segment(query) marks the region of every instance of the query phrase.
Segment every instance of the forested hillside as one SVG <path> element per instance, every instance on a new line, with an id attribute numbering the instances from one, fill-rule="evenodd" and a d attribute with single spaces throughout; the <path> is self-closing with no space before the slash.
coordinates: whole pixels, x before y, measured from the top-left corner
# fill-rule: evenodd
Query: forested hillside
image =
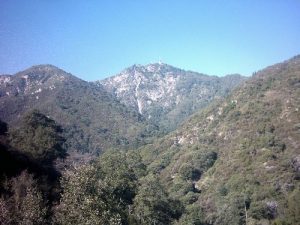
<path id="1" fill-rule="evenodd" d="M 17 126 L 0 121 L 0 179 L 0 224 L 92 224 L 165 225 L 169 224 L 178 225 L 261 225 L 294 225 L 300 223 L 300 124 L 300 56 L 291 59 L 259 71 L 224 98 L 218 99 L 192 116 L 176 130 L 143 146 L 132 146 L 126 149 L 116 147 L 105 152 L 85 163 L 69 165 L 64 168 L 62 163 L 56 163 L 64 160 L 68 154 L 68 141 L 63 120 L 57 121 L 37 110 L 26 113 L 17 120 Z M 4 103 L 10 97 L 6 95 Z M 91 129 L 98 124 L 92 124 Z"/>
<path id="2" fill-rule="evenodd" d="M 11 76 L 0 76 L 0 118 L 11 126 L 14 127 L 18 126 L 21 119 L 24 115 L 34 109 L 37 109 L 46 115 L 52 118 L 62 125 L 64 129 L 64 135 L 66 139 L 66 144 L 69 151 L 99 153 L 107 148 L 114 147 L 121 147 L 136 146 L 142 142 L 146 141 L 147 137 L 152 136 L 151 132 L 157 132 L 156 126 L 148 125 L 138 113 L 129 109 L 104 90 L 103 87 L 82 80 L 56 67 L 49 65 L 40 65 L 31 68 Z"/>
<path id="3" fill-rule="evenodd" d="M 250 79 L 231 94 L 226 99 L 214 102 L 207 108 L 195 115 L 180 128 L 171 134 L 140 150 L 149 170 L 153 173 L 158 175 L 172 197 L 182 201 L 186 209 L 185 214 L 179 219 L 179 224 L 198 224 L 197 222 L 212 224 L 298 224 L 300 212 L 299 174 L 300 140 L 299 126 L 300 118 L 299 106 L 300 102 L 300 57 L 298 56 L 287 61 L 275 65 L 258 72 Z"/>

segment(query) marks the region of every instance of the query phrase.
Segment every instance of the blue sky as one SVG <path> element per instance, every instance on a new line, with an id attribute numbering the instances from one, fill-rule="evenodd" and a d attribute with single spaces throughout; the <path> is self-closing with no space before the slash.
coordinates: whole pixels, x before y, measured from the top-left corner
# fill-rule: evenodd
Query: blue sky
<path id="1" fill-rule="evenodd" d="M 53 64 L 85 80 L 96 80 L 113 75 L 134 64 L 145 64 L 156 62 L 160 59 L 164 62 L 181 68 L 213 75 L 223 75 L 233 73 L 240 73 L 246 76 L 264 67 L 289 58 L 300 53 L 300 0 L 234 0 L 219 0 L 211 1 L 189 0 L 112 0 L 108 1 L 84 0 L 80 1 L 62 0 L 0 0 L 0 74 L 12 74 L 36 64 Z"/>

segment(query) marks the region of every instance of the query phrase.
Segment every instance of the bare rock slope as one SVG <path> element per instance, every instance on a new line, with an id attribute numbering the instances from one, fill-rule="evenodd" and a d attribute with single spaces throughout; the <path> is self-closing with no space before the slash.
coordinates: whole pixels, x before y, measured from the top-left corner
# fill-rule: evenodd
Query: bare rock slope
<path id="1" fill-rule="evenodd" d="M 169 130 L 175 129 L 182 121 L 195 112 L 204 107 L 213 100 L 224 96 L 240 83 L 246 79 L 239 75 L 229 75 L 224 77 L 210 76 L 189 71 L 182 70 L 166 64 L 159 63 L 143 66 L 139 65 L 135 65 L 126 69 L 115 76 L 97 82 L 105 87 L 106 90 L 116 96 L 121 102 L 137 111 L 150 121 L 156 123 Z"/>

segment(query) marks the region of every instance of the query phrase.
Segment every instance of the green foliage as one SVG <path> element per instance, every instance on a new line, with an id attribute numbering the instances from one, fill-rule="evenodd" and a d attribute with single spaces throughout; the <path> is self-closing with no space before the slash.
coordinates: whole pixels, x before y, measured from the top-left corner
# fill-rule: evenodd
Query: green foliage
<path id="1" fill-rule="evenodd" d="M 22 124 L 20 128 L 15 130 L 11 134 L 11 144 L 16 148 L 25 153 L 34 159 L 39 160 L 45 163 L 50 163 L 58 157 L 63 158 L 66 154 L 65 150 L 62 146 L 64 142 L 64 139 L 61 135 L 62 129 L 55 122 L 55 121 L 51 119 L 37 111 L 34 111 L 29 114 L 25 116 Z"/>
<path id="2" fill-rule="evenodd" d="M 250 210 L 249 215 L 254 218 L 259 220 L 261 219 L 268 218 L 267 211 L 266 207 L 264 202 L 260 201 L 261 202 L 254 202 L 251 206 Z"/>
<path id="3" fill-rule="evenodd" d="M 148 171 L 155 174 L 159 174 L 162 170 L 168 166 L 172 160 L 172 159 L 174 156 L 178 151 L 179 150 L 175 147 L 176 148 L 169 149 L 169 151 L 165 152 L 156 160 L 149 165 L 147 169 L 148 169 Z M 163 148 L 164 147 L 163 144 L 160 143 L 159 148 Z M 153 158 L 153 154 L 151 151 L 150 156 L 151 154 Z"/>
<path id="4" fill-rule="evenodd" d="M 0 87 L 2 93 L 8 92 L 12 94 L 6 97 L 1 96 L 1 106 L 0 117 L 15 129 L 17 129 L 21 118 L 33 109 L 37 109 L 43 114 L 48 115 L 63 127 L 62 135 L 67 139 L 65 145 L 68 151 L 76 151 L 82 153 L 92 153 L 97 154 L 109 148 L 121 148 L 123 149 L 134 148 L 144 143 L 148 143 L 152 137 L 157 135 L 158 131 L 157 126 L 146 122 L 136 111 L 129 108 L 122 104 L 114 97 L 103 89 L 103 85 L 97 85 L 92 82 L 87 82 L 77 78 L 68 73 L 50 65 L 40 65 L 28 69 L 10 77 L 11 79 L 10 85 Z M 27 77 L 28 82 L 24 82 L 24 77 Z"/>
<path id="5" fill-rule="evenodd" d="M 187 192 L 184 196 L 180 198 L 181 202 L 185 205 L 189 205 L 192 204 L 197 201 L 200 195 L 200 193 L 196 193 L 195 194 L 194 189 L 193 187 L 192 191 Z"/>
<path id="6" fill-rule="evenodd" d="M 181 225 L 207 225 L 209 224 L 205 222 L 205 216 L 202 209 L 199 205 L 195 204 L 191 205 L 190 205 L 186 208 L 186 212 L 185 213 L 176 224 Z"/>
<path id="7" fill-rule="evenodd" d="M 194 150 L 190 151 L 186 151 L 184 155 L 180 158 L 182 159 L 181 164 L 178 170 L 178 174 L 184 179 L 187 180 L 191 180 L 195 181 L 200 179 L 201 175 L 211 167 L 212 167 L 217 158 L 217 153 L 213 151 L 205 150 L 204 151 L 198 150 Z"/>
<path id="8" fill-rule="evenodd" d="M 231 111 L 236 108 L 236 102 L 234 101 L 232 101 L 226 105 L 223 112 L 225 115 L 229 113 Z"/>
<path id="9" fill-rule="evenodd" d="M 244 201 L 243 197 L 239 196 L 233 196 L 232 198 L 228 199 L 228 201 L 224 204 L 222 204 L 220 210 L 218 210 L 218 214 L 216 216 L 216 220 L 213 224 L 224 225 L 233 224 L 240 225 L 244 225 L 245 223 L 245 214 Z"/>
<path id="10" fill-rule="evenodd" d="M 12 178 L 9 182 L 9 186 L 7 191 L 8 195 L 5 197 L 0 199 L 0 218 L 1 224 L 9 224 L 32 225 L 36 225 L 45 224 L 46 221 L 47 209 L 36 181 L 31 174 L 29 174 L 24 170 L 18 177 Z"/>
<path id="11" fill-rule="evenodd" d="M 127 204 L 131 204 L 132 200 L 136 193 L 138 177 L 143 173 L 144 166 L 142 163 L 138 163 L 133 161 L 133 157 L 139 158 L 138 156 L 134 156 L 133 153 L 127 155 L 125 153 L 118 151 L 107 151 L 100 157 L 98 163 L 96 163 L 96 167 L 99 173 L 100 173 L 104 180 L 110 187 L 113 192 L 113 194 L 116 198 L 121 200 L 122 204 L 126 205 Z M 129 161 L 127 157 L 131 157 Z"/>
<path id="12" fill-rule="evenodd" d="M 183 163 L 180 167 L 178 172 L 183 179 L 190 180 L 198 180 L 200 178 L 201 174 L 201 172 L 199 170 L 195 169 L 191 163 Z"/>
<path id="13" fill-rule="evenodd" d="M 54 221 L 51 221 L 52 211 L 48 208 L 53 202 L 48 204 L 43 197 L 50 194 L 43 188 L 49 184 L 43 182 L 47 178 L 39 177 L 38 183 L 32 176 L 25 172 L 16 178 L 8 179 L 8 184 L 0 183 L 0 224 L 41 224 L 45 223 L 66 224 L 123 224 L 128 225 L 149 224 L 193 224 L 197 225 L 257 224 L 290 225 L 299 224 L 300 205 L 299 178 L 299 115 L 300 97 L 299 81 L 300 62 L 298 57 L 296 62 L 287 62 L 258 73 L 244 85 L 237 89 L 225 100 L 218 101 L 192 117 L 177 130 L 139 149 L 125 152 L 120 150 L 108 151 L 90 163 L 65 171 L 61 183 L 61 188 L 52 184 L 51 188 L 61 190 L 61 198 L 54 210 Z M 90 117 L 89 107 L 94 104 L 93 100 L 87 97 L 88 91 L 77 98 L 68 97 L 69 89 L 58 99 L 58 103 L 64 115 L 76 115 L 77 126 L 71 123 L 69 133 L 71 140 L 70 146 L 85 147 L 84 151 L 90 151 L 110 145 L 125 145 L 133 143 L 131 138 L 140 135 L 136 140 L 137 147 L 140 138 L 147 138 L 147 132 L 138 126 L 128 126 L 134 119 L 121 124 L 111 122 L 124 120 L 121 114 L 128 115 L 122 106 L 111 102 L 107 96 L 107 102 L 96 106 L 110 107 L 114 110 L 119 107 L 116 113 L 103 113 L 98 117 Z M 36 111 L 26 117 L 20 129 L 11 133 L 11 140 L 15 148 L 23 152 L 22 157 L 31 156 L 31 163 L 38 161 L 52 163 L 55 158 L 60 157 L 62 140 L 59 126 L 52 120 Z M 1 135 L 0 142 L 2 162 L 14 155 L 7 145 L 6 136 Z M 74 103 L 85 110 L 80 115 L 76 114 L 77 108 L 71 107 Z M 189 114 L 187 110 L 182 109 L 181 114 Z M 107 117 L 107 122 L 100 122 Z M 87 86 L 80 90 L 88 90 Z"/>
<path id="14" fill-rule="evenodd" d="M 221 196 L 226 196 L 228 193 L 228 189 L 225 187 L 223 186 L 219 188 L 219 192 Z"/>
<path id="15" fill-rule="evenodd" d="M 153 174 L 141 179 L 138 192 L 134 200 L 134 204 L 133 205 L 134 209 L 134 213 L 136 216 L 138 223 L 147 225 L 158 224 L 165 225 L 170 224 L 175 219 L 179 218 L 181 214 L 182 208 L 179 202 L 174 200 L 170 199 L 164 189 L 159 182 L 159 181 Z"/>
<path id="16" fill-rule="evenodd" d="M 288 213 L 287 218 L 290 223 L 291 224 L 295 224 L 299 223 L 300 219 L 300 192 L 299 188 L 297 189 L 296 189 L 289 195 L 288 200 Z"/>
<path id="17" fill-rule="evenodd" d="M 118 205 L 118 201 L 113 194 L 113 191 L 110 187 L 107 182 L 101 179 L 101 171 L 91 165 L 87 165 L 65 177 L 62 186 L 64 190 L 60 204 L 56 209 L 55 220 L 56 224 L 63 224 L 67 225 L 76 224 L 108 224 L 112 225 L 117 224 L 121 224 L 121 209 Z"/>
<path id="18" fill-rule="evenodd" d="M 187 182 L 187 180 L 183 179 L 180 177 L 175 177 L 172 184 L 169 189 L 170 195 L 175 198 L 179 199 L 183 196 L 184 196 L 190 192 L 192 192 L 194 191 L 194 187 L 192 183 L 193 182 Z"/>
<path id="19" fill-rule="evenodd" d="M 62 186 L 64 190 L 62 195 L 60 204 L 57 208 L 56 213 L 56 222 L 59 224 L 126 224 L 130 218 L 128 211 L 128 207 L 133 203 L 133 199 L 137 193 L 138 183 L 138 177 L 143 174 L 145 166 L 140 162 L 138 162 L 139 156 L 132 152 L 128 153 L 117 151 L 108 151 L 93 163 L 85 166 L 84 166 L 65 176 L 62 181 Z"/>
<path id="20" fill-rule="evenodd" d="M 270 220 L 276 218 L 277 214 L 277 206 L 278 208 L 277 202 L 271 201 L 261 201 L 259 202 L 254 202 L 251 206 L 249 215 L 254 218 L 259 220 L 260 219 L 266 219 Z"/>
<path id="21" fill-rule="evenodd" d="M 245 224 L 246 212 L 248 217 L 247 224 L 281 224 L 298 224 L 300 220 L 297 216 L 298 202 L 295 191 L 299 186 L 299 146 L 300 134 L 298 129 L 300 97 L 299 81 L 300 62 L 299 57 L 259 72 L 252 78 L 232 92 L 227 98 L 216 101 L 206 108 L 190 118 L 176 131 L 160 139 L 147 147 L 141 148 L 142 153 L 151 170 L 155 168 L 158 172 L 159 178 L 168 191 L 170 195 L 184 203 L 185 211 L 181 219 L 188 217 L 187 209 L 192 205 L 199 203 L 203 209 L 204 217 L 214 224 Z M 163 160 L 166 155 L 170 156 L 167 162 Z M 242 192 L 247 196 L 246 200 L 241 196 Z M 295 218 L 291 223 L 288 218 Z M 176 152 L 172 151 L 176 147 Z"/>
<path id="22" fill-rule="evenodd" d="M 147 167 L 146 166 L 143 162 L 141 155 L 139 154 L 134 150 L 130 151 L 127 151 L 126 154 L 126 161 L 128 165 L 128 169 L 134 173 L 137 178 L 140 178 L 146 175 L 146 171 Z"/>

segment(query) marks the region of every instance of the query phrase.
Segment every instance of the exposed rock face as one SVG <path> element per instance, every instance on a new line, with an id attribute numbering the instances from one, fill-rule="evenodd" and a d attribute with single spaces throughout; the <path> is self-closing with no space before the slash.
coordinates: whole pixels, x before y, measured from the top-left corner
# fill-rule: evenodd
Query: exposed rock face
<path id="1" fill-rule="evenodd" d="M 168 130 L 172 130 L 180 123 L 190 115 L 196 111 L 204 107 L 214 99 L 224 96 L 246 78 L 239 75 L 230 75 L 225 77 L 209 76 L 189 71 L 185 71 L 166 64 L 157 63 L 144 66 L 136 65 L 126 69 L 117 75 L 97 82 L 98 84 L 102 84 L 107 90 L 115 95 L 122 103 L 135 109 L 151 121 L 165 126 Z"/>
<path id="2" fill-rule="evenodd" d="M 40 66 L 34 66 L 27 70 L 22 72 L 20 72 L 13 76 L 9 75 L 4 75 L 0 76 L 0 96 L 2 97 L 6 96 L 29 95 L 35 95 L 45 90 L 52 90 L 56 88 L 56 85 L 62 83 L 71 79 L 79 79 L 65 72 L 54 66 L 50 65 L 44 65 Z"/>

